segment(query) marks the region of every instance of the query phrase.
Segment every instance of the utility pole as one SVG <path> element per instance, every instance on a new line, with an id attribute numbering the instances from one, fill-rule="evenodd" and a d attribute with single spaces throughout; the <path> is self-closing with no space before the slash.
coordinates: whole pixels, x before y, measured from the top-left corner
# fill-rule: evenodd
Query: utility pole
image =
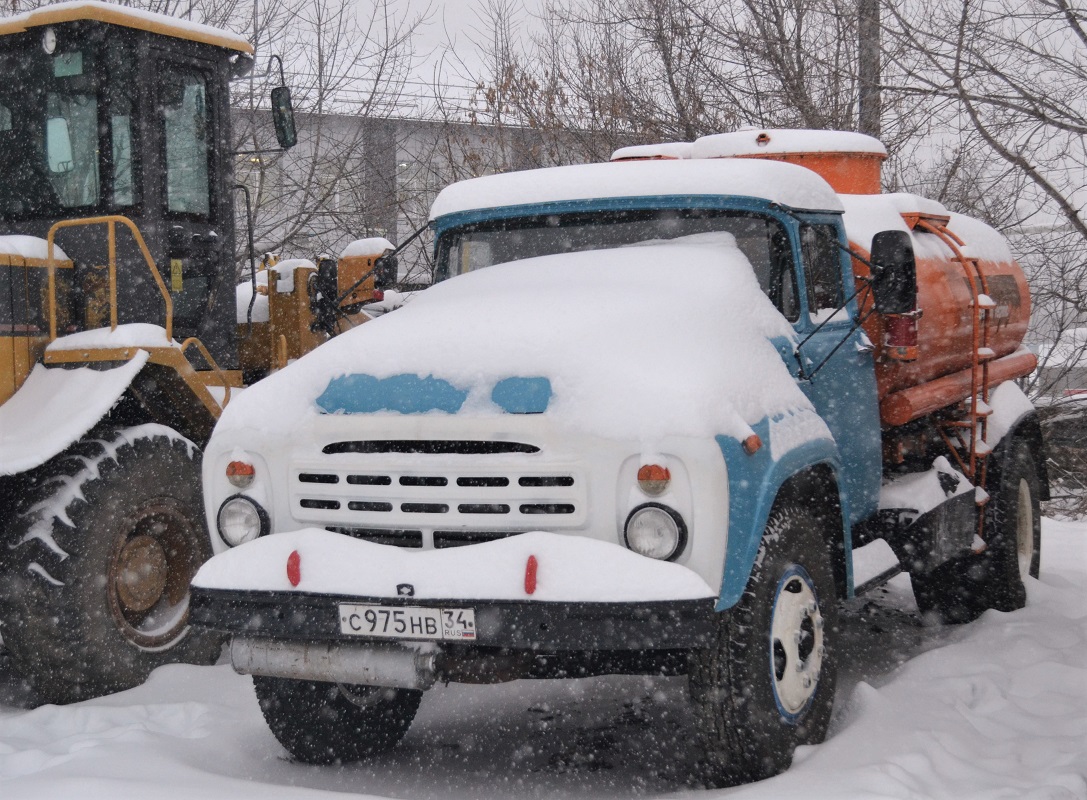
<path id="1" fill-rule="evenodd" d="M 880 85 L 881 76 L 880 17 L 880 0 L 858 0 L 858 131 L 879 139 L 880 133 L 881 102 Z"/>

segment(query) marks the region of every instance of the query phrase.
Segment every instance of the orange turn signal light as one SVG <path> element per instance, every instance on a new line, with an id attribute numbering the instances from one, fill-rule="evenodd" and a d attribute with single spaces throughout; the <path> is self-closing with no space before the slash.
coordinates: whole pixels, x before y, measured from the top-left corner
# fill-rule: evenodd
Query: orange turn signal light
<path id="1" fill-rule="evenodd" d="M 761 438 L 756 434 L 752 434 L 743 441 L 742 446 L 745 453 L 749 455 L 754 455 L 762 446 Z"/>
<path id="2" fill-rule="evenodd" d="M 255 469 L 253 465 L 243 461 L 236 460 L 228 463 L 226 470 L 226 476 L 229 482 L 234 486 L 238 488 L 245 488 L 251 485 L 255 477 Z"/>
<path id="3" fill-rule="evenodd" d="M 656 464 L 642 465 L 638 471 L 637 478 L 639 486 L 644 493 L 653 496 L 660 495 L 666 491 L 670 483 L 671 478 L 669 468 Z"/>

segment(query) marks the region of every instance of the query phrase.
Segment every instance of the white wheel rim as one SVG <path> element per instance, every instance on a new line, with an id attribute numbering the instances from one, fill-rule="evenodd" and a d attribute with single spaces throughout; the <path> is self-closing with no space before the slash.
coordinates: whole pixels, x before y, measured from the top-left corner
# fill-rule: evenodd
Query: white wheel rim
<path id="1" fill-rule="evenodd" d="M 779 710 L 786 719 L 793 720 L 805 710 L 815 695 L 825 654 L 824 621 L 810 576 L 800 565 L 792 565 L 778 583 L 772 612 L 769 660 L 775 697 Z"/>
<path id="2" fill-rule="evenodd" d="M 1034 552 L 1034 519 L 1031 493 L 1029 484 L 1025 479 L 1021 479 L 1018 488 L 1016 534 L 1016 547 L 1020 578 L 1026 578 L 1031 574 Z"/>

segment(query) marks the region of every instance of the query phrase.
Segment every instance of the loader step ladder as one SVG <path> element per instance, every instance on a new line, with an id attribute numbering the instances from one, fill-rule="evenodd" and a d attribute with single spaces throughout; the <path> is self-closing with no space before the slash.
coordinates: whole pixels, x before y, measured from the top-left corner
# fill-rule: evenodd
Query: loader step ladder
<path id="1" fill-rule="evenodd" d="M 995 303 L 989 294 L 986 278 L 980 267 L 978 258 L 966 255 L 963 249 L 967 244 L 948 228 L 948 218 L 922 216 L 917 223 L 918 228 L 936 235 L 953 253 L 952 260 L 961 266 L 972 295 L 972 332 L 970 397 L 963 403 L 963 417 L 941 423 L 940 434 L 961 470 L 975 486 L 975 499 L 979 507 L 985 506 L 990 498 L 986 489 L 988 457 L 992 449 L 988 442 L 988 418 L 992 412 L 989 402 L 989 365 L 995 356 L 990 339 L 990 322 Z M 977 537 L 984 543 L 984 514 L 978 513 Z"/>

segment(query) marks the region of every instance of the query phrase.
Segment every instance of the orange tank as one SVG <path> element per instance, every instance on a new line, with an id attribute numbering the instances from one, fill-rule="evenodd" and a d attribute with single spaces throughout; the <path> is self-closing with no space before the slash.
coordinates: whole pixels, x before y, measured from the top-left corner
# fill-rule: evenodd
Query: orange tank
<path id="1" fill-rule="evenodd" d="M 917 261 L 918 307 L 916 359 L 905 361 L 891 357 L 884 345 L 887 320 L 876 313 L 869 316 L 864 329 L 877 346 L 876 375 L 883 423 L 898 426 L 970 397 L 974 348 L 980 350 L 980 360 L 988 363 L 989 386 L 1029 374 L 1036 366 L 1036 356 L 1021 347 L 1030 318 L 1030 295 L 1024 272 L 1013 259 L 1002 237 L 986 225 L 959 215 L 940 215 L 901 213 L 911 232 Z M 974 316 L 988 305 L 988 325 L 974 325 Z M 853 260 L 857 277 L 867 277 L 868 269 L 861 261 Z M 869 253 L 855 241 L 851 246 L 866 257 Z M 864 202 L 858 196 L 847 207 Z"/>
<path id="2" fill-rule="evenodd" d="M 753 158 L 784 161 L 811 169 L 826 180 L 845 206 L 845 225 L 852 249 L 867 259 L 874 233 L 885 229 L 909 229 L 913 241 L 917 267 L 917 294 L 916 345 L 888 347 L 886 334 L 892 324 L 901 324 L 906 318 L 869 314 L 864 329 L 876 347 L 876 376 L 883 424 L 897 427 L 968 399 L 986 372 L 988 387 L 1029 374 L 1036 366 L 1036 356 L 1021 347 L 1030 316 L 1030 297 L 1026 279 L 1001 233 L 976 220 L 948 212 L 940 203 L 910 194 L 881 194 L 880 169 L 888 151 L 877 139 L 855 132 L 808 130 L 749 129 L 703 137 L 689 145 L 670 144 L 620 150 L 612 158 L 618 160 L 657 158 Z M 854 258 L 859 289 L 870 273 L 867 266 Z M 986 323 L 975 325 L 982 308 L 987 309 Z M 862 316 L 872 309 L 871 299 L 862 304 Z"/>
<path id="3" fill-rule="evenodd" d="M 876 139 L 852 132 L 751 130 L 709 137 L 695 142 L 693 156 L 775 159 L 805 167 L 821 175 L 839 195 L 846 208 L 845 223 L 853 250 L 866 257 L 874 231 L 906 226 L 911 232 L 917 264 L 917 341 L 913 360 L 902 360 L 885 344 L 888 319 L 872 313 L 864 329 L 876 347 L 876 376 L 883 424 L 899 426 L 969 398 L 982 371 L 973 369 L 975 349 L 987 364 L 988 386 L 1030 374 L 1037 364 L 1036 356 L 1021 347 L 1030 318 L 1030 296 L 1026 279 L 1001 234 L 983 223 L 948 211 L 940 204 L 911 194 L 880 194 L 880 168 L 887 152 Z M 974 326 L 978 305 L 989 306 L 987 324 Z M 860 279 L 869 276 L 868 266 L 854 259 L 854 272 Z M 871 309 L 870 299 L 862 310 L 862 315 Z"/>

